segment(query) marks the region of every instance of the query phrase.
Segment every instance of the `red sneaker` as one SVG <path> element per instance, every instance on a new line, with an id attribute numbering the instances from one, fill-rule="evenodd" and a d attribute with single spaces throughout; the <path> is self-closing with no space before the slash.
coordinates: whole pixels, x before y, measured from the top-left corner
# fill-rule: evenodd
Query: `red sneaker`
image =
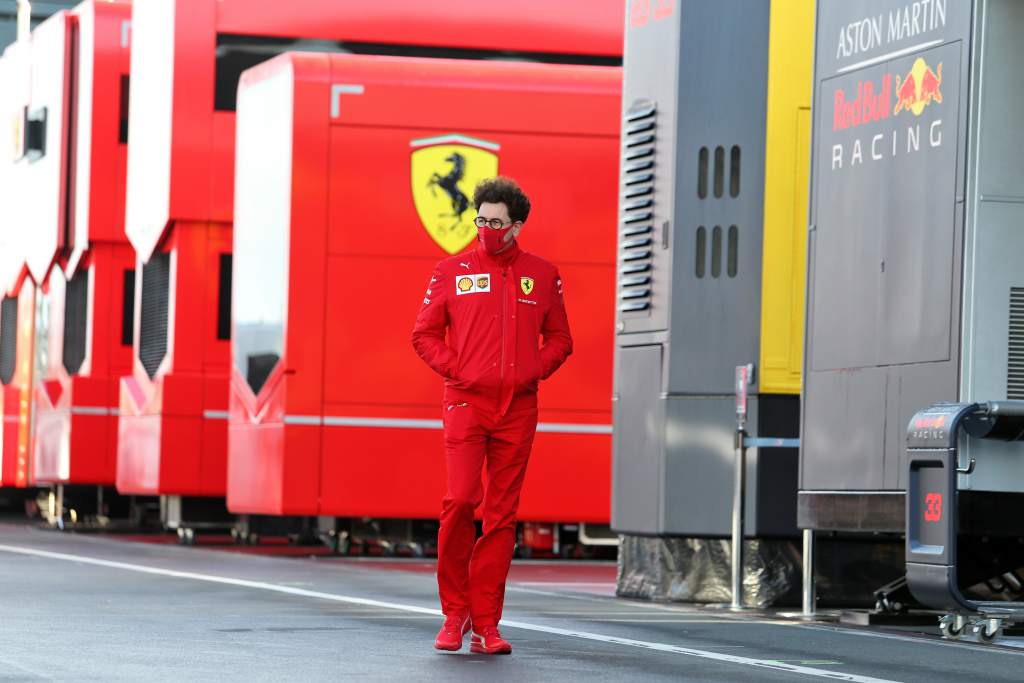
<path id="1" fill-rule="evenodd" d="M 471 652 L 483 654 L 509 654 L 513 651 L 510 643 L 503 639 L 498 629 L 494 626 L 482 627 L 479 632 L 474 629 L 471 639 Z"/>
<path id="2" fill-rule="evenodd" d="M 468 613 L 447 616 L 444 623 L 435 640 L 434 647 L 439 650 L 456 651 L 461 649 L 463 641 L 463 636 L 471 629 L 470 617 Z"/>

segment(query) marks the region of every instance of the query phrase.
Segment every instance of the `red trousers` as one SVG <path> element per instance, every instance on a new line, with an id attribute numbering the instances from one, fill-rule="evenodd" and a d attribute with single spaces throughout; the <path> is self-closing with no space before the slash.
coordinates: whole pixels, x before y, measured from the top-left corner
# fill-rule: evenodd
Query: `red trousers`
<path id="1" fill-rule="evenodd" d="M 451 402 L 444 405 L 444 436 L 447 471 L 447 493 L 443 501 L 439 532 L 437 577 L 442 610 L 446 616 L 470 611 L 474 627 L 496 626 L 502 615 L 505 586 L 515 544 L 516 514 L 537 423 L 536 395 L 513 401 L 505 416 L 469 403 Z M 473 513 L 482 501 L 483 535 L 477 540 Z M 481 475 L 485 463 L 487 476 L 486 491 L 482 484 Z"/>

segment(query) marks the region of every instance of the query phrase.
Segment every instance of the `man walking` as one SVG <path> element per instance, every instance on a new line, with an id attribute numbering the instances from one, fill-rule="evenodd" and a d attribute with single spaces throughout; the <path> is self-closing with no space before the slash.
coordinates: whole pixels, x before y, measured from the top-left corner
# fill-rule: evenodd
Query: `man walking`
<path id="1" fill-rule="evenodd" d="M 516 513 L 537 423 L 537 386 L 562 365 L 573 349 L 562 293 L 562 282 L 555 265 L 520 249 L 516 240 L 530 212 L 530 200 L 512 179 L 497 177 L 480 182 L 474 193 L 478 238 L 477 249 L 441 261 L 434 270 L 411 337 L 418 355 L 444 379 L 443 415 L 447 484 L 440 520 L 437 573 L 440 599 L 445 621 L 434 643 L 438 650 L 460 650 L 464 634 L 472 629 L 471 650 L 478 653 L 509 654 L 512 646 L 497 631 L 503 608 L 504 591 L 515 543 Z M 483 536 L 476 540 L 474 510 L 482 503 Z M 480 475 L 486 463 L 488 485 L 484 492 Z"/>

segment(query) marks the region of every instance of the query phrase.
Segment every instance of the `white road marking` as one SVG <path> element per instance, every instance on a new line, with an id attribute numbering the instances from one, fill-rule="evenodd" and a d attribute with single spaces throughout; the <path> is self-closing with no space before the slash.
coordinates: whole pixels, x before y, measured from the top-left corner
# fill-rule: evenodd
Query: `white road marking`
<path id="1" fill-rule="evenodd" d="M 613 622 L 623 622 L 648 624 L 669 623 L 716 624 L 720 624 L 729 623 L 725 620 L 719 619 L 703 619 L 677 618 L 668 616 L 661 618 L 620 618 L 592 617 L 588 615 L 576 617 L 576 621 Z M 744 619 L 743 624 L 755 624 L 786 625 L 786 622 L 771 620 L 766 620 Z"/>
<path id="2" fill-rule="evenodd" d="M 8 545 L 0 544 L 0 551 L 156 575 L 253 589 L 343 603 L 384 608 L 408 613 L 441 616 L 440 610 L 411 605 L 309 590 L 259 581 L 182 571 Z M 895 683 L 888 680 L 828 670 L 788 664 L 771 660 L 757 659 L 665 644 L 618 637 L 570 629 L 566 629 L 512 620 L 502 620 L 501 625 L 510 628 L 670 653 L 757 668 L 858 683 Z"/>
<path id="3" fill-rule="evenodd" d="M 518 592 L 559 597 L 559 598 L 602 603 L 607 604 L 615 597 L 612 595 L 604 595 L 596 593 L 588 593 L 590 594 L 547 591 L 520 587 L 517 582 L 513 582 L 506 586 L 506 592 Z"/>
<path id="4" fill-rule="evenodd" d="M 558 586 L 579 587 L 581 586 L 606 588 L 615 590 L 615 583 L 607 581 L 601 582 L 584 582 L 562 581 L 518 581 L 516 584 L 524 586 L 547 586 L 554 587 Z"/>
<path id="5" fill-rule="evenodd" d="M 8 659 L 0 657 L 0 664 L 19 670 L 31 676 L 44 680 L 54 680 L 53 674 L 40 672 Z"/>
<path id="6" fill-rule="evenodd" d="M 1023 646 L 1015 644 L 1020 642 L 1019 638 L 1009 638 L 1005 637 L 997 643 L 999 647 L 982 644 L 969 640 L 961 640 L 953 641 L 916 636 L 866 631 L 850 628 L 843 628 L 835 626 L 806 624 L 792 624 L 797 628 L 816 630 L 830 630 L 848 635 L 862 637 L 871 637 L 920 644 L 928 644 L 943 647 L 965 647 L 986 652 L 999 653 L 1019 657 L 1022 653 L 1000 648 L 1007 647 L 1021 648 Z"/>

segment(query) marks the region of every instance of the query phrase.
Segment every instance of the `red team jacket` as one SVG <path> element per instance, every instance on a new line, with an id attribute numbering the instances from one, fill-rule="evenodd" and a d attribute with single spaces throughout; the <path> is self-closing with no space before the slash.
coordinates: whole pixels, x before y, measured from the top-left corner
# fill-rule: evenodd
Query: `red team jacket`
<path id="1" fill-rule="evenodd" d="M 489 255 L 482 247 L 441 261 L 434 270 L 412 333 L 412 342 L 419 356 L 434 370 L 445 378 L 445 401 L 475 402 L 505 415 L 514 398 L 535 402 L 538 381 L 546 378 L 562 365 L 573 349 L 562 293 L 562 283 L 556 266 L 514 245 L 509 250 L 496 256 Z"/>

